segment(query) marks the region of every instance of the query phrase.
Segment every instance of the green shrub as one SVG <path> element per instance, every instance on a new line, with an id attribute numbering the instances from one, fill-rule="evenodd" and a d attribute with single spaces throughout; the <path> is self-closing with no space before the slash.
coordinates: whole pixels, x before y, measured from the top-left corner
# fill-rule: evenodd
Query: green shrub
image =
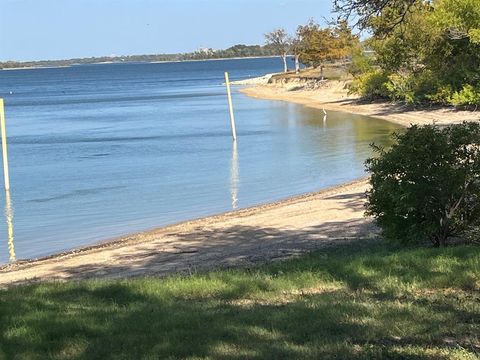
<path id="1" fill-rule="evenodd" d="M 452 93 L 451 87 L 441 84 L 437 76 L 429 71 L 424 70 L 415 73 L 403 74 L 393 74 L 389 76 L 389 81 L 386 85 L 390 96 L 393 100 L 406 102 L 406 104 L 410 104 L 430 102 L 442 104 L 449 104 Z"/>
<path id="2" fill-rule="evenodd" d="M 398 101 L 404 101 L 408 104 L 412 104 L 416 102 L 415 85 L 412 80 L 412 76 L 406 76 L 398 74 L 393 74 L 388 77 L 388 81 L 385 85 L 389 93 L 390 99 Z"/>
<path id="3" fill-rule="evenodd" d="M 369 72 L 373 70 L 373 64 L 372 66 L 373 61 L 372 57 L 367 56 L 361 51 L 357 51 L 352 54 L 352 59 L 351 63 L 347 67 L 348 72 L 354 76 L 357 76 Z"/>
<path id="4" fill-rule="evenodd" d="M 453 93 L 451 100 L 451 104 L 457 106 L 473 107 L 474 106 L 476 107 L 480 105 L 480 87 L 475 87 L 471 85 L 464 85 L 462 90 Z"/>
<path id="5" fill-rule="evenodd" d="M 450 85 L 442 85 L 438 87 L 434 93 L 426 95 L 426 99 L 431 102 L 437 104 L 447 105 L 451 104 L 451 99 L 453 92 L 453 91 Z"/>
<path id="6" fill-rule="evenodd" d="M 369 99 L 373 99 L 380 98 L 403 102 L 409 105 L 430 102 L 441 104 L 451 104 L 452 93 L 451 86 L 442 84 L 436 75 L 429 71 L 421 71 L 414 73 L 397 73 L 389 74 L 386 72 L 378 70 L 372 70 L 361 75 L 358 75 L 350 87 L 350 91 L 358 94 L 364 98 Z"/>
<path id="7" fill-rule="evenodd" d="M 419 243 L 428 239 L 438 246 L 443 246 L 449 236 L 460 233 L 479 220 L 480 212 L 480 123 L 464 123 L 442 128 L 432 125 L 411 127 L 403 134 L 395 134 L 396 142 L 389 150 L 373 146 L 380 156 L 366 160 L 366 168 L 371 174 L 371 190 L 367 192 L 367 214 L 375 217 L 386 238 L 403 243 Z"/>
<path id="8" fill-rule="evenodd" d="M 385 99 L 389 98 L 389 92 L 385 84 L 388 82 L 388 73 L 378 70 L 374 70 L 363 74 L 357 77 L 352 83 L 350 87 L 350 92 L 355 93 L 366 99 L 376 99 L 381 98 Z"/>

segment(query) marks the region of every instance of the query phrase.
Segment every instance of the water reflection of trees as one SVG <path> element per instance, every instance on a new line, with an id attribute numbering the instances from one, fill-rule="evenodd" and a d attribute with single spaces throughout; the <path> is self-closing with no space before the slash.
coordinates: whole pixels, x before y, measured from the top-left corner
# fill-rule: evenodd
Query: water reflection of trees
<path id="1" fill-rule="evenodd" d="M 365 159 L 373 154 L 369 145 L 372 143 L 389 148 L 393 143 L 392 132 L 401 131 L 402 127 L 387 121 L 366 116 L 332 111 L 327 111 L 328 115 L 325 122 L 323 110 L 299 105 L 286 103 L 275 107 L 273 119 L 276 125 L 287 128 L 291 131 L 298 131 L 301 138 L 288 143 L 304 154 L 307 153 L 323 162 L 327 151 L 332 155 L 340 156 L 357 166 L 362 166 Z M 332 163 L 330 170 L 334 171 L 338 167 L 344 167 L 346 164 Z"/>

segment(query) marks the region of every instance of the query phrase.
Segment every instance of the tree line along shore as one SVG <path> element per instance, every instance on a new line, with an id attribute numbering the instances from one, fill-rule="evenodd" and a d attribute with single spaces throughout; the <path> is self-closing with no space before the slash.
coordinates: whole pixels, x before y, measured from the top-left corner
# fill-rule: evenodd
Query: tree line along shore
<path id="1" fill-rule="evenodd" d="M 224 59 L 241 58 L 277 56 L 274 50 L 271 46 L 249 45 L 238 44 L 223 50 L 216 50 L 209 48 L 199 49 L 196 51 L 187 53 L 169 54 L 136 55 L 116 56 L 108 56 L 81 58 L 77 58 L 61 60 L 52 60 L 30 61 L 21 62 L 17 61 L 10 61 L 0 62 L 0 69 L 19 68 L 57 67 L 87 64 L 112 63 L 145 62 L 171 62 L 195 60 Z"/>

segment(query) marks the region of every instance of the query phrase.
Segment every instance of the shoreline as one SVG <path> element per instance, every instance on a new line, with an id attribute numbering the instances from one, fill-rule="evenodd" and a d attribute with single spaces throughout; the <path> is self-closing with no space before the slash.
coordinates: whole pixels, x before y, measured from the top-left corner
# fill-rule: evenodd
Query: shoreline
<path id="1" fill-rule="evenodd" d="M 364 217 L 365 191 L 368 187 L 368 177 L 283 200 L 187 221 L 102 241 L 94 244 L 40 258 L 24 260 L 11 264 L 0 265 L 0 286 L 50 280 L 77 280 L 93 278 L 121 278 L 133 276 L 163 276 L 175 273 L 189 273 L 217 268 L 255 264 L 274 260 L 285 259 L 341 241 L 352 241 L 375 236 L 378 230 L 373 224 L 372 219 Z M 332 81 L 328 87 L 315 90 L 288 91 L 288 87 L 262 84 L 239 89 L 245 95 L 256 98 L 291 102 L 311 107 L 375 117 L 403 125 L 433 123 L 448 124 L 463 121 L 479 121 L 479 113 L 468 111 L 457 111 L 445 108 L 430 110 L 414 110 L 388 103 L 360 103 L 357 98 L 349 96 L 344 88 L 345 82 Z"/>
<path id="2" fill-rule="evenodd" d="M 368 177 L 274 202 L 179 223 L 103 241 L 99 243 L 35 259 L 23 260 L 10 264 L 0 265 L 0 287 L 40 281 L 63 280 L 77 280 L 95 278 L 121 278 L 135 276 L 163 276 L 175 273 L 187 274 L 211 269 L 262 263 L 273 260 L 285 259 L 338 242 L 355 240 L 359 237 L 368 238 L 376 235 L 377 231 L 371 220 L 363 216 L 364 193 L 368 186 Z M 323 223 L 326 233 L 312 230 Z M 299 241 L 299 237 L 310 239 Z"/>
<path id="3" fill-rule="evenodd" d="M 122 64 L 154 64 L 177 63 L 193 62 L 212 61 L 220 61 L 233 60 L 252 59 L 275 58 L 279 56 L 251 56 L 247 57 L 242 57 L 220 58 L 200 59 L 178 60 L 152 61 L 110 61 L 87 63 L 74 63 L 66 65 L 57 65 L 35 66 L 16 67 L 8 68 L 0 68 L 0 71 L 27 70 L 49 69 L 66 68 L 75 66 L 90 65 L 99 65 Z"/>
<path id="4" fill-rule="evenodd" d="M 345 88 L 347 81 L 331 81 L 323 88 L 312 90 L 291 90 L 285 85 L 281 86 L 270 84 L 262 84 L 241 88 L 239 91 L 247 96 L 260 99 L 283 101 L 299 104 L 313 108 L 344 112 L 349 113 L 373 117 L 392 122 L 406 127 L 412 124 L 421 125 L 436 123 L 440 125 L 444 125 L 468 121 L 480 121 L 480 112 L 461 110 L 456 110 L 452 108 L 443 107 L 439 107 L 427 109 L 415 109 L 402 105 L 385 102 L 375 102 L 367 103 L 362 101 L 356 96 L 351 96 Z"/>
<path id="5" fill-rule="evenodd" d="M 131 243 L 138 243 L 140 235 L 148 235 L 169 229 L 174 229 L 207 221 L 212 221 L 247 215 L 271 208 L 275 208 L 293 202 L 309 198 L 316 195 L 320 195 L 326 192 L 337 191 L 349 186 L 367 182 L 370 177 L 363 177 L 343 183 L 312 191 L 291 196 L 278 200 L 229 211 L 209 215 L 176 222 L 166 225 L 151 228 L 101 240 L 89 245 L 85 245 L 80 247 L 32 258 L 19 259 L 14 263 L 0 263 L 0 275 L 3 270 L 20 267 L 23 265 L 45 261 L 53 258 L 66 257 L 117 245 L 127 245 Z M 149 240 L 139 240 L 143 242 Z"/>

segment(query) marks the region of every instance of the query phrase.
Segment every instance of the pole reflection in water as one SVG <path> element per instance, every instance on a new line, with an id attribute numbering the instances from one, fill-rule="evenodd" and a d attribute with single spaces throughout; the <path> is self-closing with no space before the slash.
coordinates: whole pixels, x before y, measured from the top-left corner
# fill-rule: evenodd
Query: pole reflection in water
<path id="1" fill-rule="evenodd" d="M 238 196 L 239 176 L 238 157 L 237 146 L 237 142 L 233 140 L 232 149 L 231 165 L 230 172 L 230 189 L 232 204 L 232 208 L 235 210 L 238 206 Z"/>
<path id="2" fill-rule="evenodd" d="M 16 258 L 14 246 L 13 220 L 13 211 L 11 201 L 10 191 L 6 189 L 5 196 L 6 194 L 5 201 L 6 201 L 5 206 L 5 215 L 7 227 L 8 239 L 9 258 L 10 262 L 15 262 Z"/>

